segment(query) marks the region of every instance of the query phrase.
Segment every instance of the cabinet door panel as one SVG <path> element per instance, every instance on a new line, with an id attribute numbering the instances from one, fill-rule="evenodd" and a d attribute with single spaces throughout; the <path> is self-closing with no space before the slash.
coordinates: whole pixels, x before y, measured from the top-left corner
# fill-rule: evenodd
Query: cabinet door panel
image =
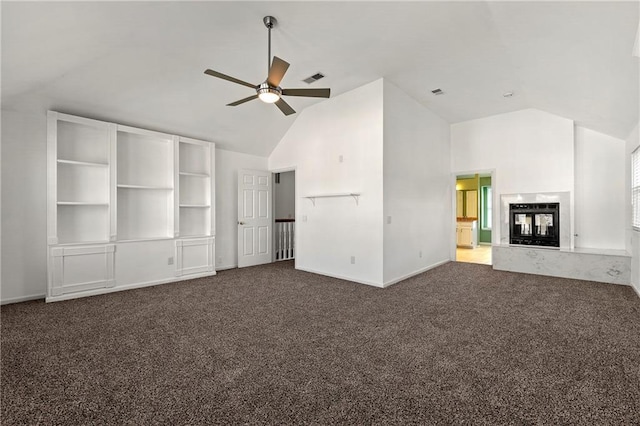
<path id="1" fill-rule="evenodd" d="M 476 218 L 478 214 L 478 200 L 477 191 L 473 190 L 474 191 L 466 191 L 465 195 L 466 197 L 466 217 L 471 217 Z"/>
<path id="2" fill-rule="evenodd" d="M 196 274 L 210 272 L 214 272 L 215 244 L 214 238 L 201 238 L 199 239 L 185 239 L 176 241 L 176 276 L 180 276 L 192 274 Z"/>
<path id="3" fill-rule="evenodd" d="M 87 290 L 111 287 L 115 286 L 114 273 L 114 257 L 115 245 L 103 245 L 99 246 L 65 247 L 53 247 L 50 253 L 53 269 L 50 278 L 50 296 L 55 296 Z"/>

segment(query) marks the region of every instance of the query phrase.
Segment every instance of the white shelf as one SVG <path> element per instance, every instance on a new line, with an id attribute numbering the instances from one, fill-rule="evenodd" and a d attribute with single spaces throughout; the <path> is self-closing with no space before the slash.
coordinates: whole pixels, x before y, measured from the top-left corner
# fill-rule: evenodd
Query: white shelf
<path id="1" fill-rule="evenodd" d="M 88 202 L 78 202 L 64 201 L 61 201 L 57 202 L 57 205 L 70 206 L 107 206 L 110 204 L 106 203 Z"/>
<path id="2" fill-rule="evenodd" d="M 129 129 L 121 126 L 117 134 L 117 173 L 119 186 L 124 185 L 128 187 L 145 189 L 158 188 L 168 188 L 173 186 L 174 177 L 173 140 L 167 135 L 156 134 L 152 132 L 133 133 L 121 130 L 122 128 Z"/>
<path id="3" fill-rule="evenodd" d="M 179 214 L 179 234 L 181 238 L 185 236 L 207 235 L 210 234 L 211 228 L 211 210 L 208 208 L 201 208 L 197 207 L 195 208 L 188 207 L 186 208 L 181 208 Z"/>
<path id="4" fill-rule="evenodd" d="M 109 240 L 109 211 L 108 204 L 83 202 L 57 202 L 57 243 L 61 244 L 70 243 L 88 243 L 98 241 L 104 242 Z"/>
<path id="5" fill-rule="evenodd" d="M 75 165 L 82 166 L 103 167 L 107 168 L 110 164 L 104 163 L 91 162 L 83 161 L 69 160 L 63 159 L 57 159 L 57 163 L 62 164 Z"/>
<path id="6" fill-rule="evenodd" d="M 303 197 L 309 199 L 315 207 L 315 202 L 317 198 L 325 198 L 348 197 L 352 197 L 355 201 L 357 206 L 359 203 L 359 199 L 360 193 L 329 193 L 325 194 L 322 194 L 310 195 Z"/>
<path id="7" fill-rule="evenodd" d="M 162 237 L 157 237 L 137 238 L 133 238 L 121 239 L 117 240 L 117 243 L 130 243 L 134 242 L 155 241 L 162 241 L 171 240 L 175 238 L 172 236 L 164 236 Z"/>
<path id="8" fill-rule="evenodd" d="M 171 190 L 174 188 L 157 186 L 136 185 L 119 184 L 117 186 L 118 188 L 127 189 L 143 189 L 162 190 Z"/>
<path id="9" fill-rule="evenodd" d="M 213 201 L 214 179 L 212 168 L 215 163 L 214 146 L 209 143 L 185 138 L 180 138 L 176 148 L 177 163 L 176 178 L 176 187 L 177 205 L 176 214 L 178 218 L 175 231 L 180 238 L 189 237 L 202 237 L 210 235 L 215 223 L 212 217 L 214 213 Z"/>
<path id="10" fill-rule="evenodd" d="M 110 136 L 108 124 L 74 119 L 70 117 L 61 118 L 57 122 L 55 135 L 57 148 L 56 158 L 68 161 L 75 161 L 79 163 L 98 164 L 102 164 L 109 163 L 109 155 Z"/>
<path id="11" fill-rule="evenodd" d="M 173 236 L 173 198 L 171 190 L 157 190 L 157 188 L 141 188 L 135 187 L 117 191 L 117 232 L 118 240 L 148 239 L 168 237 Z"/>
<path id="12" fill-rule="evenodd" d="M 103 244 L 107 244 L 111 243 L 108 239 L 106 240 L 99 240 L 85 241 L 65 242 L 61 242 L 57 245 L 64 246 L 77 246 L 82 245 Z"/>
<path id="13" fill-rule="evenodd" d="M 179 172 L 179 175 L 184 176 L 191 176 L 207 178 L 211 176 L 210 175 L 206 173 L 185 172 L 184 172 L 183 171 Z"/>
<path id="14" fill-rule="evenodd" d="M 48 240 L 53 244 L 74 244 L 103 243 L 108 241 L 110 236 L 110 190 L 111 178 L 113 137 L 110 124 L 51 112 L 48 115 L 47 135 L 48 155 Z"/>
<path id="15" fill-rule="evenodd" d="M 208 176 L 210 173 L 210 156 L 209 154 L 211 147 L 208 143 L 191 143 L 182 137 L 179 144 L 179 165 L 178 169 L 181 175 L 202 176 Z"/>
<path id="16" fill-rule="evenodd" d="M 61 202 L 74 202 L 90 204 L 108 204 L 110 195 L 109 190 L 110 178 L 109 167 L 100 167 L 80 165 L 76 163 L 63 163 L 57 162 L 56 179 L 57 186 L 56 201 Z"/>

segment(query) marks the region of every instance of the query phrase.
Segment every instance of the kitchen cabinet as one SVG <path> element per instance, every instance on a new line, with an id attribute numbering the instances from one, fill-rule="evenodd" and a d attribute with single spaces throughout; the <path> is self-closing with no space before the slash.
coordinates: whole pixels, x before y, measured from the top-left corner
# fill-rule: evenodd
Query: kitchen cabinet
<path id="1" fill-rule="evenodd" d="M 457 247 L 475 248 L 477 245 L 477 219 L 472 221 L 458 221 L 456 229 L 457 243 Z"/>

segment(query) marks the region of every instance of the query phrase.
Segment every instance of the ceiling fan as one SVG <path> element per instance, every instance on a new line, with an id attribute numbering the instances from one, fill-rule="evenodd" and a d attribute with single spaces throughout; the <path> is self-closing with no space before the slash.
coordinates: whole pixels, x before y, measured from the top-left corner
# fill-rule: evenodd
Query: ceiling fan
<path id="1" fill-rule="evenodd" d="M 282 99 L 282 96 L 292 96 L 309 97 L 330 98 L 330 88 L 307 89 L 303 88 L 291 89 L 283 89 L 279 85 L 287 70 L 290 64 L 276 56 L 271 60 L 271 29 L 277 24 L 277 20 L 272 16 L 267 16 L 263 18 L 264 25 L 268 28 L 268 77 L 263 83 L 256 85 L 235 78 L 210 69 L 205 70 L 206 74 L 242 85 L 249 87 L 255 90 L 256 94 L 228 104 L 226 106 L 236 106 L 258 98 L 266 103 L 273 103 L 286 115 L 290 115 L 296 112 L 291 106 Z"/>

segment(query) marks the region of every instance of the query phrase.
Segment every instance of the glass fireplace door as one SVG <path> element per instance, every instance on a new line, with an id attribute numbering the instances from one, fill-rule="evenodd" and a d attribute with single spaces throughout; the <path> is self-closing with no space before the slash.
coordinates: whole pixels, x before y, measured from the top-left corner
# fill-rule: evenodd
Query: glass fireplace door
<path id="1" fill-rule="evenodd" d="M 555 203 L 540 203 L 538 204 L 514 204 L 510 205 L 510 244 L 543 246 L 548 247 L 559 247 L 559 204 Z"/>
<path id="2" fill-rule="evenodd" d="M 532 236 L 533 213 L 517 213 L 513 215 L 513 224 L 512 237 L 520 238 L 524 237 L 527 238 Z"/>

